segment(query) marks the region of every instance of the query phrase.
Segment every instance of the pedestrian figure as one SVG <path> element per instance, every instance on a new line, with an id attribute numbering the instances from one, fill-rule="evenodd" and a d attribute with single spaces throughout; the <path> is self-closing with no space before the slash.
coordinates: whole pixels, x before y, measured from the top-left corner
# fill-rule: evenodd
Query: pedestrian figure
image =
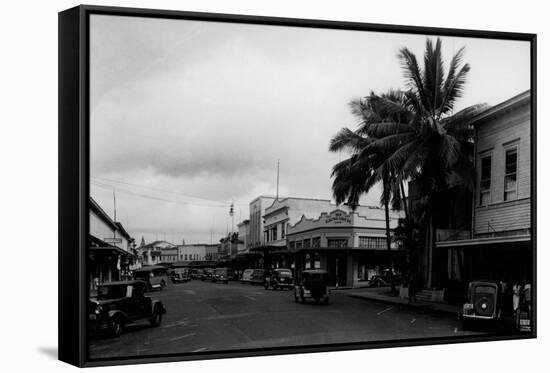
<path id="1" fill-rule="evenodd" d="M 513 284 L 512 291 L 512 296 L 513 310 L 514 314 L 516 314 L 519 307 L 520 301 L 520 297 L 522 288 L 519 282 L 517 281 Z"/>
<path id="2" fill-rule="evenodd" d="M 409 278 L 408 291 L 408 301 L 409 303 L 416 302 L 416 279 L 414 274 L 411 274 Z"/>

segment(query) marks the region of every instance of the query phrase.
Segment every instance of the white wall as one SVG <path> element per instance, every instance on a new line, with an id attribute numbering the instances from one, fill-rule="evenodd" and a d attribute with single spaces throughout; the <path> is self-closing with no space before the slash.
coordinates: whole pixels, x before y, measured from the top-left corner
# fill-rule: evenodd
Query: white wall
<path id="1" fill-rule="evenodd" d="M 206 254 L 206 249 L 205 245 L 187 245 L 183 246 L 178 246 L 178 261 L 193 260 L 205 260 Z M 187 259 L 185 258 L 187 254 Z"/>

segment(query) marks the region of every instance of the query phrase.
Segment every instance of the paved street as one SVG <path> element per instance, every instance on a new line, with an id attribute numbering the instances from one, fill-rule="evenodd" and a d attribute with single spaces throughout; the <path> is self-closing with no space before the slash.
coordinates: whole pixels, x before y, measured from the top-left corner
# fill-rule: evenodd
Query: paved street
<path id="1" fill-rule="evenodd" d="M 437 337 L 476 334 L 471 331 L 462 331 L 460 323 L 450 315 L 427 313 L 417 310 L 349 297 L 344 290 L 331 293 L 330 305 L 295 303 L 292 291 L 265 291 L 263 287 L 233 282 L 228 285 L 197 281 L 181 284 L 169 285 L 165 290 L 148 294 L 163 301 L 168 311 L 160 327 L 151 329 L 147 324 L 128 326 L 125 333 L 119 338 L 95 338 L 90 341 L 90 354 L 91 358 L 208 351 L 284 346 L 384 340 L 426 337 Z"/>

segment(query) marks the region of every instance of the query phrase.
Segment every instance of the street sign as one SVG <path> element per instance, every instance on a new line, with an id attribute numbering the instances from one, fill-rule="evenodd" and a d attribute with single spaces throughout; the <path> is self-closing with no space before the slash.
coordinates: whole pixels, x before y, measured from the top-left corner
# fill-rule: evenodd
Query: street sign
<path id="1" fill-rule="evenodd" d="M 122 242 L 122 238 L 114 238 L 110 237 L 112 238 L 104 238 L 104 242 L 114 244 L 121 244 Z"/>

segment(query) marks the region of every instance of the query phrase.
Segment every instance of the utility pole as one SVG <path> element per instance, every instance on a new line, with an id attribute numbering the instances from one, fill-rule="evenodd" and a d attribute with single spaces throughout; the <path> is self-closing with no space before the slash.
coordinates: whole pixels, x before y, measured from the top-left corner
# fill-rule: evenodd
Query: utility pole
<path id="1" fill-rule="evenodd" d="M 278 202 L 279 196 L 279 173 L 280 161 L 278 158 L 277 165 L 277 175 L 276 192 L 276 199 Z"/>
<path id="2" fill-rule="evenodd" d="M 113 188 L 113 194 L 114 212 L 114 222 L 118 221 L 117 220 L 116 215 L 116 198 L 115 191 Z M 112 238 L 116 239 L 116 228 L 113 232 L 114 237 Z M 115 245 L 114 242 L 113 245 Z"/>

